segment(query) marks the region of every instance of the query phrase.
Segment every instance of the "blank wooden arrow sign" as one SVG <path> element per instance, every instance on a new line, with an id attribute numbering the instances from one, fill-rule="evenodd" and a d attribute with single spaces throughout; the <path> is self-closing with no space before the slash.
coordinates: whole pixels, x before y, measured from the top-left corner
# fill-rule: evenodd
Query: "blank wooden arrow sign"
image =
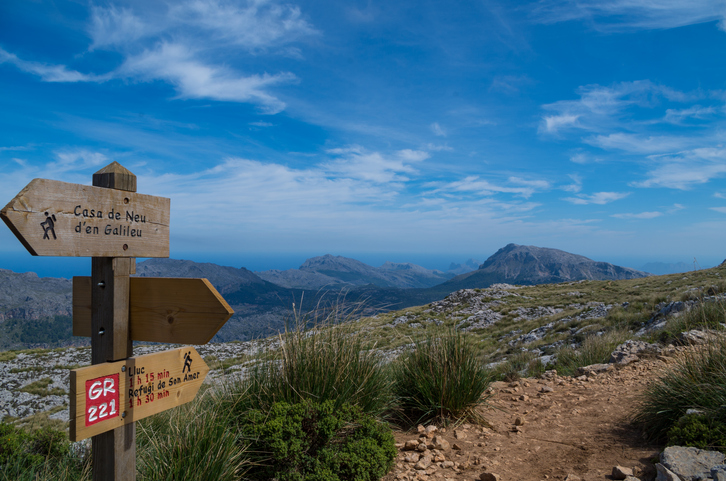
<path id="1" fill-rule="evenodd" d="M 129 308 L 130 339 L 138 341 L 190 344 L 206 344 L 234 313 L 232 309 L 207 279 L 174 278 L 132 277 L 130 281 Z M 73 277 L 73 336 L 91 337 L 91 277 Z"/>
<path id="2" fill-rule="evenodd" d="M 70 423 L 69 436 L 72 441 L 78 441 L 119 427 L 191 401 L 196 395 L 210 369 L 192 346 L 130 358 L 120 361 L 89 366 L 71 371 L 70 382 Z"/>
<path id="3" fill-rule="evenodd" d="M 44 179 L 34 179 L 0 211 L 0 216 L 32 255 L 46 256 L 123 257 L 169 257 L 169 235 L 170 199 L 99 187 L 89 186 Z"/>

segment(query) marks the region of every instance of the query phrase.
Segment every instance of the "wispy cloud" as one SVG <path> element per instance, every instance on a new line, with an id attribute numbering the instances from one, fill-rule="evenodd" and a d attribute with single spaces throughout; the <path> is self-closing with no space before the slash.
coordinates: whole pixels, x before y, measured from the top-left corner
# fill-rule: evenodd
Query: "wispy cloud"
<path id="1" fill-rule="evenodd" d="M 50 65 L 38 62 L 23 60 L 1 48 L 0 49 L 0 63 L 6 62 L 14 65 L 19 69 L 23 71 L 40 77 L 43 81 L 50 82 L 101 82 L 109 79 L 109 75 L 100 75 L 86 74 L 70 69 L 63 65 Z"/>
<path id="2" fill-rule="evenodd" d="M 646 136 L 637 134 L 621 133 L 615 133 L 607 135 L 598 135 L 584 139 L 588 144 L 602 148 L 606 150 L 620 150 L 631 153 L 646 154 L 652 154 L 677 151 L 703 141 L 699 139 L 679 136 Z"/>
<path id="3" fill-rule="evenodd" d="M 648 158 L 654 166 L 647 174 L 647 180 L 631 183 L 637 187 L 663 187 L 684 190 L 690 189 L 696 185 L 706 183 L 713 179 L 726 176 L 726 148 L 699 148 L 681 152 L 671 155 L 652 156 Z"/>
<path id="4" fill-rule="evenodd" d="M 659 217 L 663 215 L 663 213 L 658 211 L 651 211 L 653 212 L 630 213 L 626 213 L 612 214 L 611 217 L 623 219 L 651 219 Z"/>
<path id="5" fill-rule="evenodd" d="M 570 21 L 583 21 L 596 30 L 609 32 L 660 29 L 668 29 L 718 20 L 720 28 L 724 29 L 724 18 L 726 14 L 726 3 L 722 0 L 543 0 L 529 6 L 531 18 L 536 22 L 549 24 Z"/>
<path id="6" fill-rule="evenodd" d="M 713 194 L 715 198 L 726 199 L 726 195 L 725 193 L 717 192 Z"/>
<path id="7" fill-rule="evenodd" d="M 549 183 L 545 181 L 530 181 L 514 177 L 509 177 L 508 182 L 514 185 L 508 186 L 495 184 L 478 176 L 468 176 L 461 180 L 446 183 L 437 188 L 434 192 L 447 192 L 470 193 L 480 196 L 491 196 L 497 193 L 506 193 L 528 198 L 538 191 L 549 188 Z"/>
<path id="8" fill-rule="evenodd" d="M 433 135 L 444 137 L 446 136 L 446 133 L 442 127 L 436 122 L 435 122 L 430 125 L 431 131 L 435 134 Z"/>
<path id="9" fill-rule="evenodd" d="M 570 179 L 572 180 L 572 184 L 567 184 L 559 188 L 565 191 L 575 193 L 579 193 L 582 189 L 582 176 L 575 174 L 569 174 Z"/>
<path id="10" fill-rule="evenodd" d="M 331 149 L 327 153 L 338 155 L 337 159 L 322 165 L 324 171 L 328 174 L 381 184 L 409 181 L 409 176 L 418 172 L 412 165 L 429 157 L 429 153 L 407 149 L 396 152 L 392 155 L 385 155 L 378 152 L 369 152 L 358 145 L 342 149 Z"/>
<path id="11" fill-rule="evenodd" d="M 539 132 L 545 134 L 556 134 L 562 131 L 572 129 L 581 129 L 591 131 L 601 131 L 616 125 L 616 120 L 629 108 L 634 106 L 645 107 L 650 107 L 656 104 L 659 98 L 675 101 L 683 101 L 696 98 L 694 94 L 687 94 L 647 80 L 623 82 L 611 86 L 591 85 L 582 86 L 576 91 L 580 99 L 572 100 L 563 100 L 544 105 L 543 110 L 553 113 L 543 115 L 539 128 Z"/>
<path id="12" fill-rule="evenodd" d="M 577 205 L 586 205 L 591 204 L 604 205 L 627 197 L 631 193 L 625 192 L 599 192 L 589 195 L 579 194 L 575 197 L 564 198 L 564 200 Z"/>
<path id="13" fill-rule="evenodd" d="M 243 102 L 259 105 L 265 113 L 273 114 L 285 109 L 285 103 L 271 92 L 271 88 L 281 84 L 295 82 L 298 78 L 290 72 L 247 74 L 242 73 L 229 64 L 229 59 L 237 59 L 243 54 L 259 55 L 279 48 L 282 55 L 289 55 L 290 43 L 319 33 L 304 19 L 299 7 L 270 0 L 260 0 L 236 4 L 215 0 L 187 0 L 167 5 L 158 3 L 137 4 L 136 9 L 92 6 L 88 30 L 91 40 L 90 51 L 111 50 L 120 53 L 125 58 L 119 67 L 103 74 L 85 73 L 70 69 L 63 65 L 50 65 L 22 59 L 0 48 L 0 63 L 7 62 L 48 82 L 100 82 L 121 78 L 148 82 L 161 80 L 172 85 L 177 92 L 177 98 Z"/>
<path id="14" fill-rule="evenodd" d="M 117 71 L 124 76 L 135 77 L 150 81 L 156 79 L 166 80 L 174 86 L 178 93 L 179 98 L 205 98 L 224 101 L 253 102 L 261 105 L 267 113 L 276 113 L 284 109 L 286 104 L 267 92 L 267 88 L 274 85 L 293 81 L 297 78 L 291 73 L 272 75 L 267 74 L 242 77 L 237 73 L 223 67 L 210 66 L 194 59 L 193 53 L 183 46 L 163 43 L 155 49 L 130 58 Z"/>
<path id="15" fill-rule="evenodd" d="M 691 119 L 702 120 L 711 118 L 718 113 L 717 109 L 713 106 L 703 107 L 700 105 L 696 105 L 683 109 L 667 109 L 665 117 L 663 119 L 664 122 L 680 125 Z"/>
<path id="16" fill-rule="evenodd" d="M 726 207 L 711 207 L 710 209 L 720 213 L 722 213 L 726 214 Z"/>

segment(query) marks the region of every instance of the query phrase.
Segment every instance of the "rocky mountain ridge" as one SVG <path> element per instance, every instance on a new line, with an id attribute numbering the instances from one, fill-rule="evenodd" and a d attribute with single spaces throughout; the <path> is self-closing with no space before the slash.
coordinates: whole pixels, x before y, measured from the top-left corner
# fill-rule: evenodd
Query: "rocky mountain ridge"
<path id="1" fill-rule="evenodd" d="M 584 256 L 569 253 L 558 249 L 519 245 L 511 243 L 500 249 L 490 257 L 475 271 L 456 276 L 442 285 L 459 288 L 468 288 L 499 283 L 530 285 L 566 282 L 582 280 L 619 280 L 646 277 L 648 273 L 603 262 L 594 261 Z"/>
<path id="2" fill-rule="evenodd" d="M 261 271 L 254 274 L 268 281 L 284 287 L 304 289 L 318 289 L 322 288 L 337 289 L 371 284 L 379 287 L 412 288 L 422 288 L 433 287 L 454 276 L 437 270 L 432 270 L 410 263 L 400 263 L 386 262 L 381 266 L 376 268 L 354 259 L 328 254 L 308 259 L 298 269 Z"/>

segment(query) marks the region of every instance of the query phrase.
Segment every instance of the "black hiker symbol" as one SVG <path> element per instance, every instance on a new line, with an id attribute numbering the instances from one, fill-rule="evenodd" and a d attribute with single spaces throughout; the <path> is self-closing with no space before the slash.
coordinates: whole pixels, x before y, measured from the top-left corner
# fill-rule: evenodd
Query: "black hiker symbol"
<path id="1" fill-rule="evenodd" d="M 184 359 L 184 364 L 183 368 L 182 373 L 187 372 L 191 372 L 191 367 L 192 361 L 191 352 L 189 352 L 185 354 Z"/>
<path id="2" fill-rule="evenodd" d="M 57 239 L 54 229 L 56 218 L 54 214 L 50 215 L 45 211 L 46 221 L 39 223 L 44 229 L 44 234 L 43 239 L 50 239 L 49 232 L 53 235 L 53 240 Z"/>

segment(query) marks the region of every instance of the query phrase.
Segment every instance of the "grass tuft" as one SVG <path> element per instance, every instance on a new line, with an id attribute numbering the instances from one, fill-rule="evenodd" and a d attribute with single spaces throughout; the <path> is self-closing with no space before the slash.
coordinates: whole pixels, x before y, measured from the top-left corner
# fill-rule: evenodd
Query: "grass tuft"
<path id="1" fill-rule="evenodd" d="M 642 400 L 633 417 L 634 422 L 640 425 L 648 440 L 665 442 L 669 431 L 686 413 L 688 409 L 697 409 L 709 415 L 718 416 L 726 404 L 726 344 L 720 339 L 706 345 L 702 348 L 684 353 L 677 361 L 675 366 L 649 385 L 643 393 Z"/>
<path id="2" fill-rule="evenodd" d="M 485 401 L 484 393 L 493 379 L 493 373 L 484 367 L 478 357 L 477 349 L 468 337 L 453 329 L 430 336 L 413 350 L 403 354 L 393 363 L 394 390 L 400 409 L 401 418 L 406 423 L 412 425 L 419 423 L 438 422 L 445 423 L 466 419 L 476 422 L 483 421 L 474 409 Z"/>

